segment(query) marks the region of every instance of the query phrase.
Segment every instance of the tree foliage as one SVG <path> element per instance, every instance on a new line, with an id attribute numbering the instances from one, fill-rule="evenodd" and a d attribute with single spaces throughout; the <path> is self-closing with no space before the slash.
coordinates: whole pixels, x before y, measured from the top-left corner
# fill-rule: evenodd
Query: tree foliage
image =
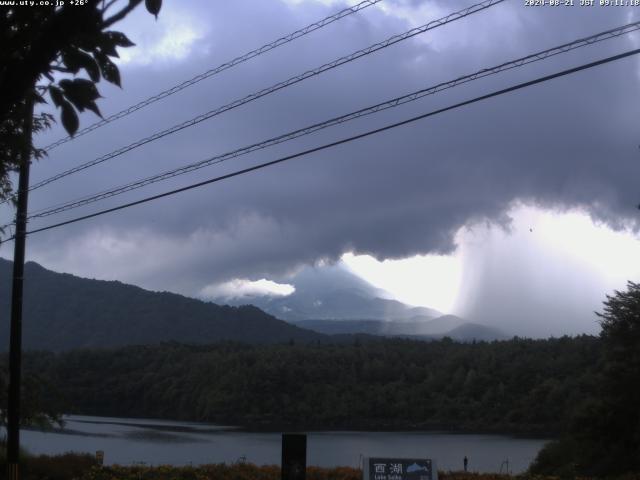
<path id="1" fill-rule="evenodd" d="M 112 26 L 136 8 L 143 0 L 85 0 L 79 5 L 74 2 L 66 2 L 61 6 L 29 6 L 19 5 L 0 8 L 0 139 L 0 199 L 7 198 L 12 190 L 8 174 L 19 166 L 21 152 L 26 148 L 23 134 L 26 104 L 32 100 L 37 104 L 46 103 L 47 97 L 59 111 L 62 124 L 68 133 L 73 135 L 79 127 L 78 113 L 89 110 L 100 116 L 97 102 L 100 97 L 96 84 L 102 79 L 120 86 L 120 73 L 112 58 L 118 57 L 117 48 L 134 46 L 124 33 L 111 30 Z M 34 117 L 34 132 L 48 127 L 53 119 L 50 114 L 40 113 Z M 161 7 L 161 0 L 145 0 L 146 9 L 156 17 Z M 32 148 L 32 155 L 37 158 L 43 155 L 43 151 Z"/>
<path id="2" fill-rule="evenodd" d="M 21 386 L 21 425 L 47 428 L 56 425 L 63 425 L 62 416 L 65 404 L 58 391 L 47 378 L 37 372 L 31 371 L 23 379 Z M 0 425 L 7 425 L 8 381 L 8 371 L 5 363 L 0 368 Z"/>
<path id="3" fill-rule="evenodd" d="M 597 313 L 602 328 L 600 336 L 603 352 L 598 368 L 594 393 L 574 413 L 570 428 L 566 437 L 550 445 L 542 452 L 534 466 L 534 471 L 538 473 L 564 473 L 568 475 L 581 474 L 604 476 L 640 471 L 640 283 L 628 282 L 627 291 L 615 291 L 613 295 L 607 295 L 602 313 Z"/>
<path id="4" fill-rule="evenodd" d="M 576 405 L 584 400 L 592 387 L 592 366 L 598 362 L 600 341 L 595 337 L 585 337 L 543 340 L 515 340 L 501 342 L 465 344 L 450 341 L 424 342 L 404 340 L 363 341 L 346 344 L 289 345 L 255 346 L 232 343 L 198 346 L 171 344 L 131 347 L 114 350 L 84 350 L 56 354 L 32 353 L 25 360 L 26 369 L 44 373 L 68 400 L 70 413 L 176 419 L 243 425 L 250 428 L 359 429 L 422 429 L 439 428 L 479 431 L 549 434 L 558 433 Z"/>
<path id="5" fill-rule="evenodd" d="M 604 418 L 602 431 L 596 433 L 599 437 L 603 437 L 609 442 L 608 446 L 614 456 L 621 459 L 621 464 L 640 472 L 640 284 L 629 281 L 627 291 L 617 291 L 604 302 L 604 310 L 600 315 L 602 330 L 601 337 L 604 343 L 605 361 L 603 370 L 602 409 L 607 414 Z"/>

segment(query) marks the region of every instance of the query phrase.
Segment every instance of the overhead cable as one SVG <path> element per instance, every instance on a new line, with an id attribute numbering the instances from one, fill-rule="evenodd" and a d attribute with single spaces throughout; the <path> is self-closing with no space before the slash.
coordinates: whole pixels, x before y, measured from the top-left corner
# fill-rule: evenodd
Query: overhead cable
<path id="1" fill-rule="evenodd" d="M 46 208 L 38 210 L 29 215 L 28 219 L 41 218 L 83 206 L 155 183 L 213 165 L 313 133 L 323 129 L 405 104 L 459 85 L 545 59 L 589 45 L 626 34 L 640 29 L 640 22 L 634 22 L 535 53 L 441 83 L 346 114 L 231 151 L 210 157 L 206 159 L 157 174 L 94 194 Z"/>
<path id="2" fill-rule="evenodd" d="M 640 49 L 634 49 L 626 52 L 538 78 L 461 102 L 382 127 L 293 154 L 203 181 L 191 184 L 186 186 L 107 209 L 28 231 L 27 234 L 32 234 L 49 230 L 60 227 L 153 201 L 207 185 L 255 171 L 324 150 L 374 135 L 433 116 L 468 105 L 558 78 L 612 62 L 640 53 Z M 9 241 L 15 238 L 11 237 L 4 241 Z"/>
<path id="3" fill-rule="evenodd" d="M 382 1 L 383 0 L 365 0 L 351 7 L 347 8 L 269 43 L 233 59 L 183 82 L 98 121 L 76 132 L 74 136 L 66 136 L 44 147 L 44 150 L 48 152 L 61 145 L 133 113 L 213 76 L 295 40 L 341 19 Z"/>
<path id="4" fill-rule="evenodd" d="M 99 164 L 154 141 L 200 123 L 211 118 L 280 90 L 375 52 L 418 35 L 486 9 L 506 0 L 485 0 L 478 3 L 421 26 L 409 30 L 401 34 L 392 36 L 385 40 L 313 69 L 300 74 L 222 106 L 130 144 L 80 165 L 38 182 L 31 186 L 29 190 L 34 190 L 73 174 Z"/>

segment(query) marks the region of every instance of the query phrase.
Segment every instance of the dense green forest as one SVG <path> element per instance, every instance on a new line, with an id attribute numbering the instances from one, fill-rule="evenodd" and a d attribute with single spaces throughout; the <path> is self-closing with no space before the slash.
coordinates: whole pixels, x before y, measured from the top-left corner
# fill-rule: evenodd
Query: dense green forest
<path id="1" fill-rule="evenodd" d="M 599 339 L 592 337 L 539 340 L 516 339 L 489 343 L 455 343 L 448 339 L 432 342 L 386 340 L 338 345 L 304 345 L 294 344 L 255 346 L 228 343 L 206 346 L 168 344 L 107 350 L 86 350 L 61 353 L 31 353 L 25 358 L 26 369 L 49 379 L 66 401 L 66 410 L 71 413 L 194 420 L 244 426 L 248 428 L 374 428 L 378 429 L 431 428 L 532 433 L 546 435 L 560 432 L 570 412 L 588 396 L 593 388 L 594 370 L 599 361 Z"/>

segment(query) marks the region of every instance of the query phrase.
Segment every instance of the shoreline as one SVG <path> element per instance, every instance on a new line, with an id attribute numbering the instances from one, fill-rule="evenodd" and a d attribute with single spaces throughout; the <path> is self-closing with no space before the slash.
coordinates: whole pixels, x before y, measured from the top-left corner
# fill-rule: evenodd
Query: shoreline
<path id="1" fill-rule="evenodd" d="M 85 423 L 97 423 L 132 426 L 169 431 L 216 432 L 269 433 L 325 433 L 334 432 L 375 433 L 419 433 L 461 435 L 496 435 L 521 439 L 552 440 L 559 437 L 558 432 L 552 432 L 536 428 L 514 428 L 502 427 L 490 428 L 457 426 L 450 424 L 439 423 L 421 424 L 371 424 L 364 426 L 360 422 L 355 423 L 325 426 L 309 424 L 296 424 L 272 422 L 246 425 L 239 422 L 225 422 L 217 423 L 193 420 L 159 418 L 155 417 L 120 417 L 112 415 L 97 415 L 73 413 L 63 415 L 63 419 Z M 35 430 L 47 431 L 64 430 L 56 428 L 50 429 L 35 428 Z"/>

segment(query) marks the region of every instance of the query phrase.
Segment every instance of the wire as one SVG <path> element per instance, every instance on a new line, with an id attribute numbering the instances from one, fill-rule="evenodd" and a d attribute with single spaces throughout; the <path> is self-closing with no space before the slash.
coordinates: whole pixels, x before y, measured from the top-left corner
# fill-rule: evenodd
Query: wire
<path id="1" fill-rule="evenodd" d="M 452 110 L 498 96 L 564 76 L 622 59 L 640 53 L 640 49 L 635 49 L 626 52 L 538 78 L 480 96 L 395 123 L 313 148 L 277 159 L 186 186 L 107 209 L 54 224 L 28 231 L 27 235 L 45 231 L 135 206 L 214 183 L 301 157 L 370 136 L 405 125 Z M 15 239 L 11 237 L 4 242 Z"/>
<path id="2" fill-rule="evenodd" d="M 145 138 L 118 149 L 112 152 L 41 181 L 33 185 L 29 190 L 34 190 L 65 177 L 109 160 L 141 146 L 199 123 L 203 121 L 302 81 L 390 46 L 401 41 L 478 12 L 500 3 L 505 0 L 484 0 L 484 1 L 430 22 L 422 26 L 414 28 L 404 33 L 390 37 L 385 40 L 316 68 L 298 75 L 220 107 Z"/>
<path id="3" fill-rule="evenodd" d="M 626 34 L 640 29 L 640 22 L 636 22 L 615 28 L 532 54 L 489 68 L 445 82 L 365 108 L 247 146 L 193 163 L 148 177 L 95 194 L 35 211 L 27 219 L 41 218 L 83 206 L 155 183 L 213 165 L 278 144 L 313 133 L 317 131 L 365 116 L 399 106 L 459 85 L 548 58 L 562 53 Z"/>
<path id="4" fill-rule="evenodd" d="M 383 0 L 365 0 L 358 4 L 345 9 L 267 44 L 233 59 L 170 88 L 116 113 L 109 116 L 76 132 L 74 136 L 66 136 L 44 147 L 44 150 L 48 152 L 61 145 L 97 129 L 107 124 L 129 115 L 154 103 L 226 70 L 293 41 L 343 18 L 382 1 Z"/>

